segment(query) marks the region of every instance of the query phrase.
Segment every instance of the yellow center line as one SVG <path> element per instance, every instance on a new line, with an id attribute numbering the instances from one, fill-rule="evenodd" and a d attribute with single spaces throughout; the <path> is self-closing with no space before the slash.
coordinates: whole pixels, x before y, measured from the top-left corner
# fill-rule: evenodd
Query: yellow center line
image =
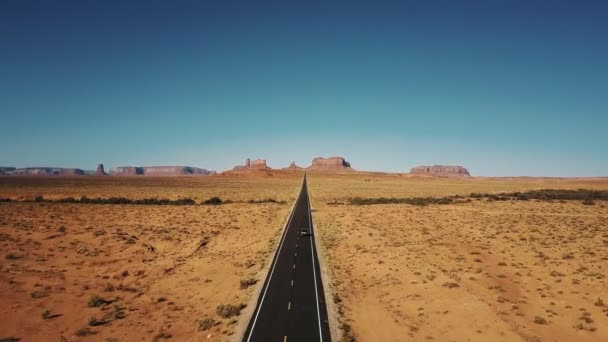
<path id="1" fill-rule="evenodd" d="M 284 342 L 287 342 L 287 336 L 284 336 Z"/>
<path id="2" fill-rule="evenodd" d="M 291 280 L 291 286 L 293 286 L 294 282 L 295 281 Z"/>
<path id="3" fill-rule="evenodd" d="M 288 310 L 290 310 L 291 306 L 291 302 L 288 302 Z"/>

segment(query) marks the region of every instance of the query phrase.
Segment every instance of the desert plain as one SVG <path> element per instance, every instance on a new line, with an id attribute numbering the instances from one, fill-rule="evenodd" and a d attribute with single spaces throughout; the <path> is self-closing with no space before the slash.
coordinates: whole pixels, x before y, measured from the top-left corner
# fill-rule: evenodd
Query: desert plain
<path id="1" fill-rule="evenodd" d="M 608 191 L 608 179 L 506 178 L 439 178 L 393 174 L 348 172 L 340 173 L 309 172 L 308 181 L 317 235 L 332 307 L 343 341 L 608 341 L 608 201 L 516 199 L 470 195 L 547 189 Z M 231 341 L 247 316 L 240 313 L 256 294 L 255 288 L 261 283 L 300 185 L 303 171 L 260 171 L 192 177 L 0 177 L 0 199 L 11 199 L 0 204 L 0 338 L 27 341 Z M 192 200 L 193 204 L 181 205 L 70 203 L 65 198 L 106 198 Z M 352 199 L 455 197 L 454 201 L 421 203 L 357 202 Z M 222 202 L 208 200 L 217 196 Z"/>

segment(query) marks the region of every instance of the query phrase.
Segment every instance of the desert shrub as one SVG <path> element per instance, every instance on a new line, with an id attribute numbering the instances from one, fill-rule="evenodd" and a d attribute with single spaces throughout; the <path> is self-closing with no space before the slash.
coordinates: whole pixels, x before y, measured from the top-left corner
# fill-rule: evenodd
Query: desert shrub
<path id="1" fill-rule="evenodd" d="M 585 205 L 593 205 L 595 204 L 593 200 L 589 199 L 586 199 L 582 201 L 582 204 Z"/>
<path id="2" fill-rule="evenodd" d="M 91 307 L 100 307 L 106 304 L 112 303 L 112 301 L 111 300 L 107 300 L 103 298 L 96 295 L 95 295 L 91 297 L 88 303 L 88 306 Z"/>
<path id="3" fill-rule="evenodd" d="M 10 202 L 12 201 L 11 198 L 0 198 L 0 202 Z"/>
<path id="4" fill-rule="evenodd" d="M 111 317 L 114 319 L 122 319 L 126 317 L 127 316 L 125 312 L 124 313 L 125 308 L 117 305 L 114 306 L 114 311 L 112 312 Z"/>
<path id="5" fill-rule="evenodd" d="M 535 316 L 534 321 L 534 323 L 542 325 L 548 324 L 547 323 L 546 319 L 540 316 Z"/>
<path id="6" fill-rule="evenodd" d="M 352 329 L 350 325 L 346 323 L 342 323 L 341 326 L 343 332 L 343 336 L 341 342 L 355 342 L 356 340 L 352 333 Z"/>
<path id="7" fill-rule="evenodd" d="M 89 326 L 97 326 L 105 324 L 105 322 L 103 321 L 98 320 L 95 316 L 93 316 L 89 318 L 88 323 Z"/>
<path id="8" fill-rule="evenodd" d="M 342 302 L 342 300 L 337 293 L 334 293 L 333 295 L 333 299 L 334 303 L 336 303 L 337 304 Z"/>
<path id="9" fill-rule="evenodd" d="M 44 319 L 49 319 L 51 316 L 51 311 L 47 309 L 43 309 L 43 311 L 41 313 L 41 317 Z"/>
<path id="10" fill-rule="evenodd" d="M 184 199 L 180 199 L 173 201 L 173 204 L 178 205 L 193 205 L 196 203 L 193 199 L 189 198 L 182 198 Z"/>
<path id="11" fill-rule="evenodd" d="M 68 198 L 63 198 L 56 201 L 59 203 L 76 203 L 78 202 L 75 198 L 71 197 L 66 197 Z"/>
<path id="12" fill-rule="evenodd" d="M 445 282 L 442 286 L 449 288 L 457 288 L 461 286 L 457 283 L 453 282 Z"/>
<path id="13" fill-rule="evenodd" d="M 12 336 L 10 337 L 0 338 L 0 342 L 17 342 L 21 341 L 21 338 L 17 337 L 12 337 Z"/>
<path id="14" fill-rule="evenodd" d="M 88 329 L 90 328 L 84 327 L 86 328 L 82 328 L 76 331 L 76 336 L 82 337 L 90 335 L 92 335 L 96 334 L 96 332 L 92 330 Z"/>
<path id="15" fill-rule="evenodd" d="M 34 201 L 37 202 L 44 202 L 45 200 L 43 196 L 38 196 L 36 197 L 35 197 Z"/>
<path id="16" fill-rule="evenodd" d="M 276 199 L 270 198 L 265 198 L 267 199 L 256 200 L 250 199 L 248 202 L 248 203 L 253 204 L 272 203 L 277 204 L 284 204 L 287 202 L 285 201 L 277 201 Z"/>
<path id="17" fill-rule="evenodd" d="M 111 204 L 131 204 L 132 202 L 132 200 L 130 200 L 124 197 L 110 197 L 112 198 L 104 199 L 98 199 L 102 202 L 100 203 Z"/>
<path id="18" fill-rule="evenodd" d="M 173 337 L 172 336 L 170 333 L 165 332 L 161 332 L 155 336 L 155 340 L 165 339 L 169 339 Z"/>
<path id="19" fill-rule="evenodd" d="M 10 253 L 6 255 L 5 254 L 5 259 L 8 260 L 17 260 L 22 258 L 22 256 L 20 255 L 15 254 L 11 253 Z"/>
<path id="20" fill-rule="evenodd" d="M 234 316 L 238 316 L 243 308 L 247 307 L 246 306 L 245 304 L 240 304 L 236 306 L 234 305 L 221 305 L 217 306 L 216 310 L 216 314 L 221 317 L 224 318 L 229 318 Z"/>
<path id="21" fill-rule="evenodd" d="M 250 278 L 248 279 L 244 279 L 240 280 L 240 289 L 245 289 L 252 285 L 256 284 L 258 280 Z"/>
<path id="22" fill-rule="evenodd" d="M 45 291 L 34 291 L 30 293 L 31 298 L 38 299 L 36 298 L 41 298 L 49 296 L 49 293 Z"/>
<path id="23" fill-rule="evenodd" d="M 203 204 L 208 205 L 219 205 L 223 203 L 224 203 L 221 198 L 217 197 L 211 197 L 203 202 Z"/>
<path id="24" fill-rule="evenodd" d="M 198 331 L 205 331 L 210 329 L 214 326 L 220 323 L 218 322 L 217 322 L 212 318 L 205 318 L 198 321 Z"/>

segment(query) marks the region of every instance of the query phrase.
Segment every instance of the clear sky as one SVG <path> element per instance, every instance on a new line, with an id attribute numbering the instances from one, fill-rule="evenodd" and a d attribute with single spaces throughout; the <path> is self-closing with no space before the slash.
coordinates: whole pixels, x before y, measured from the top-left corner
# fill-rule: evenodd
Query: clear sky
<path id="1" fill-rule="evenodd" d="M 186 165 L 223 170 L 242 163 L 246 157 L 267 159 L 271 167 L 286 167 L 292 160 L 306 167 L 314 156 L 346 156 L 356 170 L 403 171 L 420 164 L 460 164 L 476 175 L 585 176 L 608 175 L 608 1 L 405 1 L 393 2 L 369 1 L 275 1 L 52 1 L 0 0 L 0 166 L 60 166 L 92 169 L 102 161 L 107 168 L 122 165 Z"/>

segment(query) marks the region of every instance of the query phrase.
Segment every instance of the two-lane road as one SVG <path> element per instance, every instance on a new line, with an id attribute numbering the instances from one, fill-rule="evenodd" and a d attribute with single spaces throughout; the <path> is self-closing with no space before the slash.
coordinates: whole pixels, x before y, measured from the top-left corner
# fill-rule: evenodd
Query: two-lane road
<path id="1" fill-rule="evenodd" d="M 324 294 L 314 237 L 309 197 L 307 188 L 306 177 L 304 177 L 302 188 L 288 222 L 271 265 L 256 307 L 243 338 L 243 342 L 306 342 L 323 341 L 327 342 L 331 340 Z M 301 234 L 303 228 L 312 234 L 307 236 Z"/>

